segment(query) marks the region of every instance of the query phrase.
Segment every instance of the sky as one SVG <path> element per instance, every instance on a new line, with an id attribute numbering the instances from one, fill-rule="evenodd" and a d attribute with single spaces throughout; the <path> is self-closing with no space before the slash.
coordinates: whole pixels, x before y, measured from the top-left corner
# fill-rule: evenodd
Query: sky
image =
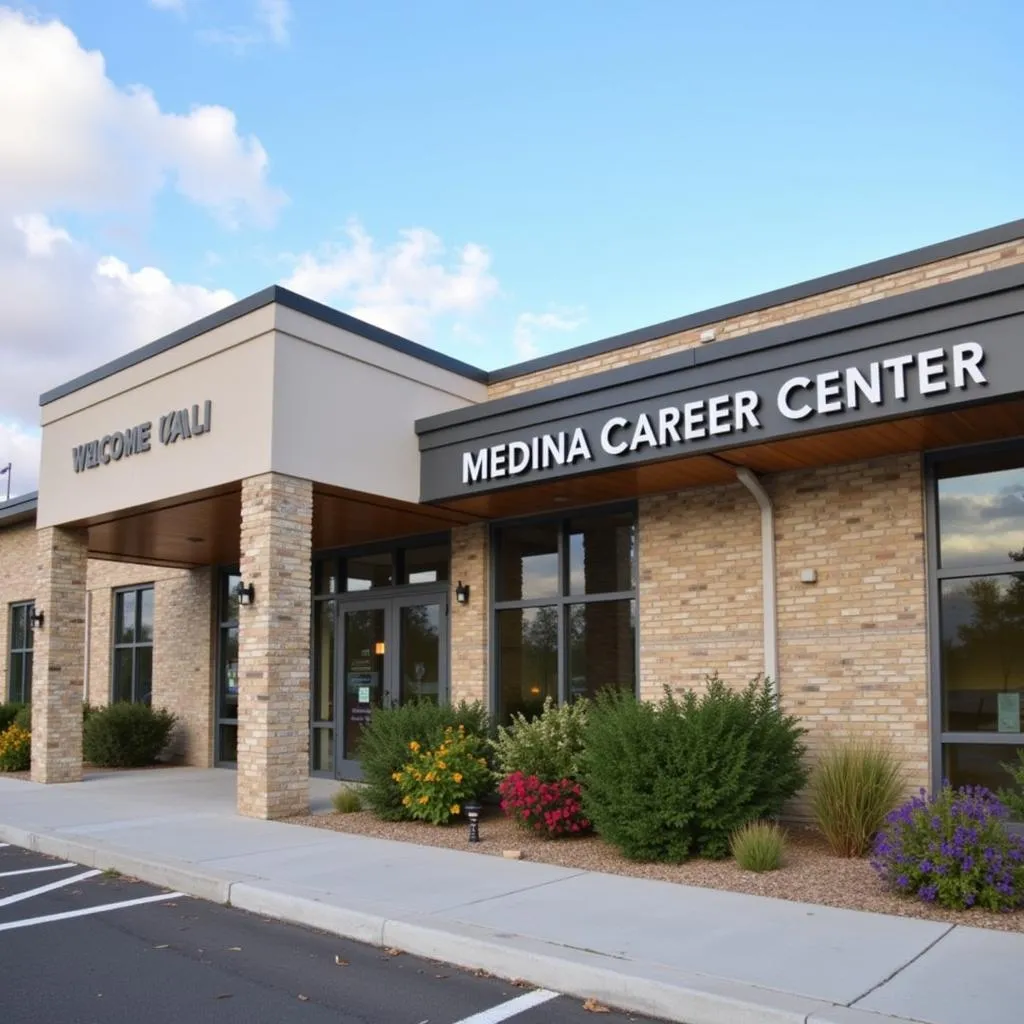
<path id="1" fill-rule="evenodd" d="M 862 0 L 858 3 L 654 0 L 522 0 L 501 4 L 444 0 L 43 0 L 30 6 L 0 2 L 0 464 L 13 462 L 13 495 L 36 486 L 39 393 L 275 282 L 485 369 L 504 366 L 1024 216 L 1024 6 L 1016 0 Z"/>

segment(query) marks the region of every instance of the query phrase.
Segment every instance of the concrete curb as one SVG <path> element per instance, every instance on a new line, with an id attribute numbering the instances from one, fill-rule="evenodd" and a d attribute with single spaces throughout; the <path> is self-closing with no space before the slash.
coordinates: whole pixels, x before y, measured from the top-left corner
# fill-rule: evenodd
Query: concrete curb
<path id="1" fill-rule="evenodd" d="M 684 1024 L 910 1024 L 909 1020 L 845 1007 L 818 1000 L 715 977 L 623 960 L 470 925 L 446 925 L 426 916 L 406 920 L 335 906 L 311 897 L 275 890 L 259 878 L 208 873 L 183 860 L 141 858 L 115 847 L 0 824 L 0 841 L 100 869 L 111 869 L 146 882 L 283 922 L 314 928 L 340 937 L 488 973 L 506 979 L 516 979 L 582 999 L 593 998 L 612 1007 Z"/>

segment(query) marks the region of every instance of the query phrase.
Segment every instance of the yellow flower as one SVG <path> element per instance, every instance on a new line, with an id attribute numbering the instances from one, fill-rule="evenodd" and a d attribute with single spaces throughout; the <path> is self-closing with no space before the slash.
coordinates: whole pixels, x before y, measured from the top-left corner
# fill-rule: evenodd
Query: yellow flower
<path id="1" fill-rule="evenodd" d="M 430 798 L 426 795 L 420 796 L 418 802 L 422 805 L 427 803 Z"/>
<path id="2" fill-rule="evenodd" d="M 459 804 L 456 803 L 451 805 L 450 812 L 453 816 L 459 814 L 461 809 Z"/>
<path id="3" fill-rule="evenodd" d="M 415 753 L 420 750 L 420 745 L 416 740 L 409 742 L 409 749 Z"/>
<path id="4" fill-rule="evenodd" d="M 442 770 L 446 769 L 446 763 L 443 761 L 439 761 L 437 765 L 438 768 Z"/>
<path id="5" fill-rule="evenodd" d="M 436 777 L 434 771 L 428 771 L 426 774 L 425 779 L 428 782 L 434 782 Z"/>
<path id="6" fill-rule="evenodd" d="M 411 804 L 412 800 L 410 796 L 407 795 L 402 798 L 402 803 L 404 806 L 408 806 Z"/>
<path id="7" fill-rule="evenodd" d="M 463 778 L 462 773 L 455 772 L 452 777 L 454 782 L 458 784 L 462 782 Z M 454 811 L 451 813 L 458 813 L 458 811 Z"/>
<path id="8" fill-rule="evenodd" d="M 392 774 L 392 779 L 395 781 L 401 781 L 402 777 L 402 772 L 396 772 Z"/>

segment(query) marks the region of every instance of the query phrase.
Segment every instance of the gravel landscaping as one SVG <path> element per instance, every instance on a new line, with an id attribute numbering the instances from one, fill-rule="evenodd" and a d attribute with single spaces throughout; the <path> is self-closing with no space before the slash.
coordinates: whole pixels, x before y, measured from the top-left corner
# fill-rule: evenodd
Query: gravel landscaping
<path id="1" fill-rule="evenodd" d="M 528 860 L 574 868 L 647 878 L 810 903 L 1024 933 L 1024 911 L 1000 915 L 978 910 L 964 912 L 948 911 L 887 892 L 866 860 L 846 860 L 830 855 L 816 831 L 807 826 L 790 827 L 788 862 L 781 871 L 759 874 L 741 871 L 732 861 L 693 860 L 679 865 L 635 863 L 626 859 L 596 836 L 546 840 L 525 833 L 493 808 L 486 811 L 480 826 L 481 843 L 468 845 L 466 823 L 443 827 L 416 822 L 383 823 L 368 811 L 349 814 L 321 814 L 287 819 L 292 823 L 397 841 L 462 850 L 483 855 L 502 856 L 505 850 L 518 850 Z"/>

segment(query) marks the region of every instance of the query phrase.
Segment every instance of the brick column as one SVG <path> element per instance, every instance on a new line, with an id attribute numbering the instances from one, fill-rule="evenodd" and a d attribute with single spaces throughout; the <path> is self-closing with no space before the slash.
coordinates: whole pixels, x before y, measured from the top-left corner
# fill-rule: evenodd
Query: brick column
<path id="1" fill-rule="evenodd" d="M 474 524 L 453 529 L 451 533 L 451 570 L 450 691 L 452 703 L 479 700 L 489 705 L 489 559 L 488 524 Z M 471 587 L 468 605 L 457 604 L 454 589 L 459 580 Z"/>
<path id="2" fill-rule="evenodd" d="M 84 696 L 85 636 L 85 606 L 87 563 L 87 539 L 84 532 L 53 527 L 39 529 L 37 536 L 36 610 L 44 614 L 44 625 L 34 633 L 32 709 L 32 780 L 41 783 L 75 782 L 82 778 L 82 708 Z"/>
<path id="3" fill-rule="evenodd" d="M 243 480 L 242 495 L 240 572 L 244 583 L 255 585 L 255 603 L 239 608 L 239 719 L 237 805 L 240 814 L 262 818 L 284 817 L 309 811 L 309 742 L 312 482 L 272 473 Z"/>
<path id="4" fill-rule="evenodd" d="M 154 659 L 152 703 L 154 707 L 165 708 L 177 715 L 178 721 L 169 751 L 172 757 L 180 757 L 187 766 L 210 767 L 213 762 L 214 695 L 212 653 L 214 571 L 209 567 L 181 573 L 155 583 Z"/>

